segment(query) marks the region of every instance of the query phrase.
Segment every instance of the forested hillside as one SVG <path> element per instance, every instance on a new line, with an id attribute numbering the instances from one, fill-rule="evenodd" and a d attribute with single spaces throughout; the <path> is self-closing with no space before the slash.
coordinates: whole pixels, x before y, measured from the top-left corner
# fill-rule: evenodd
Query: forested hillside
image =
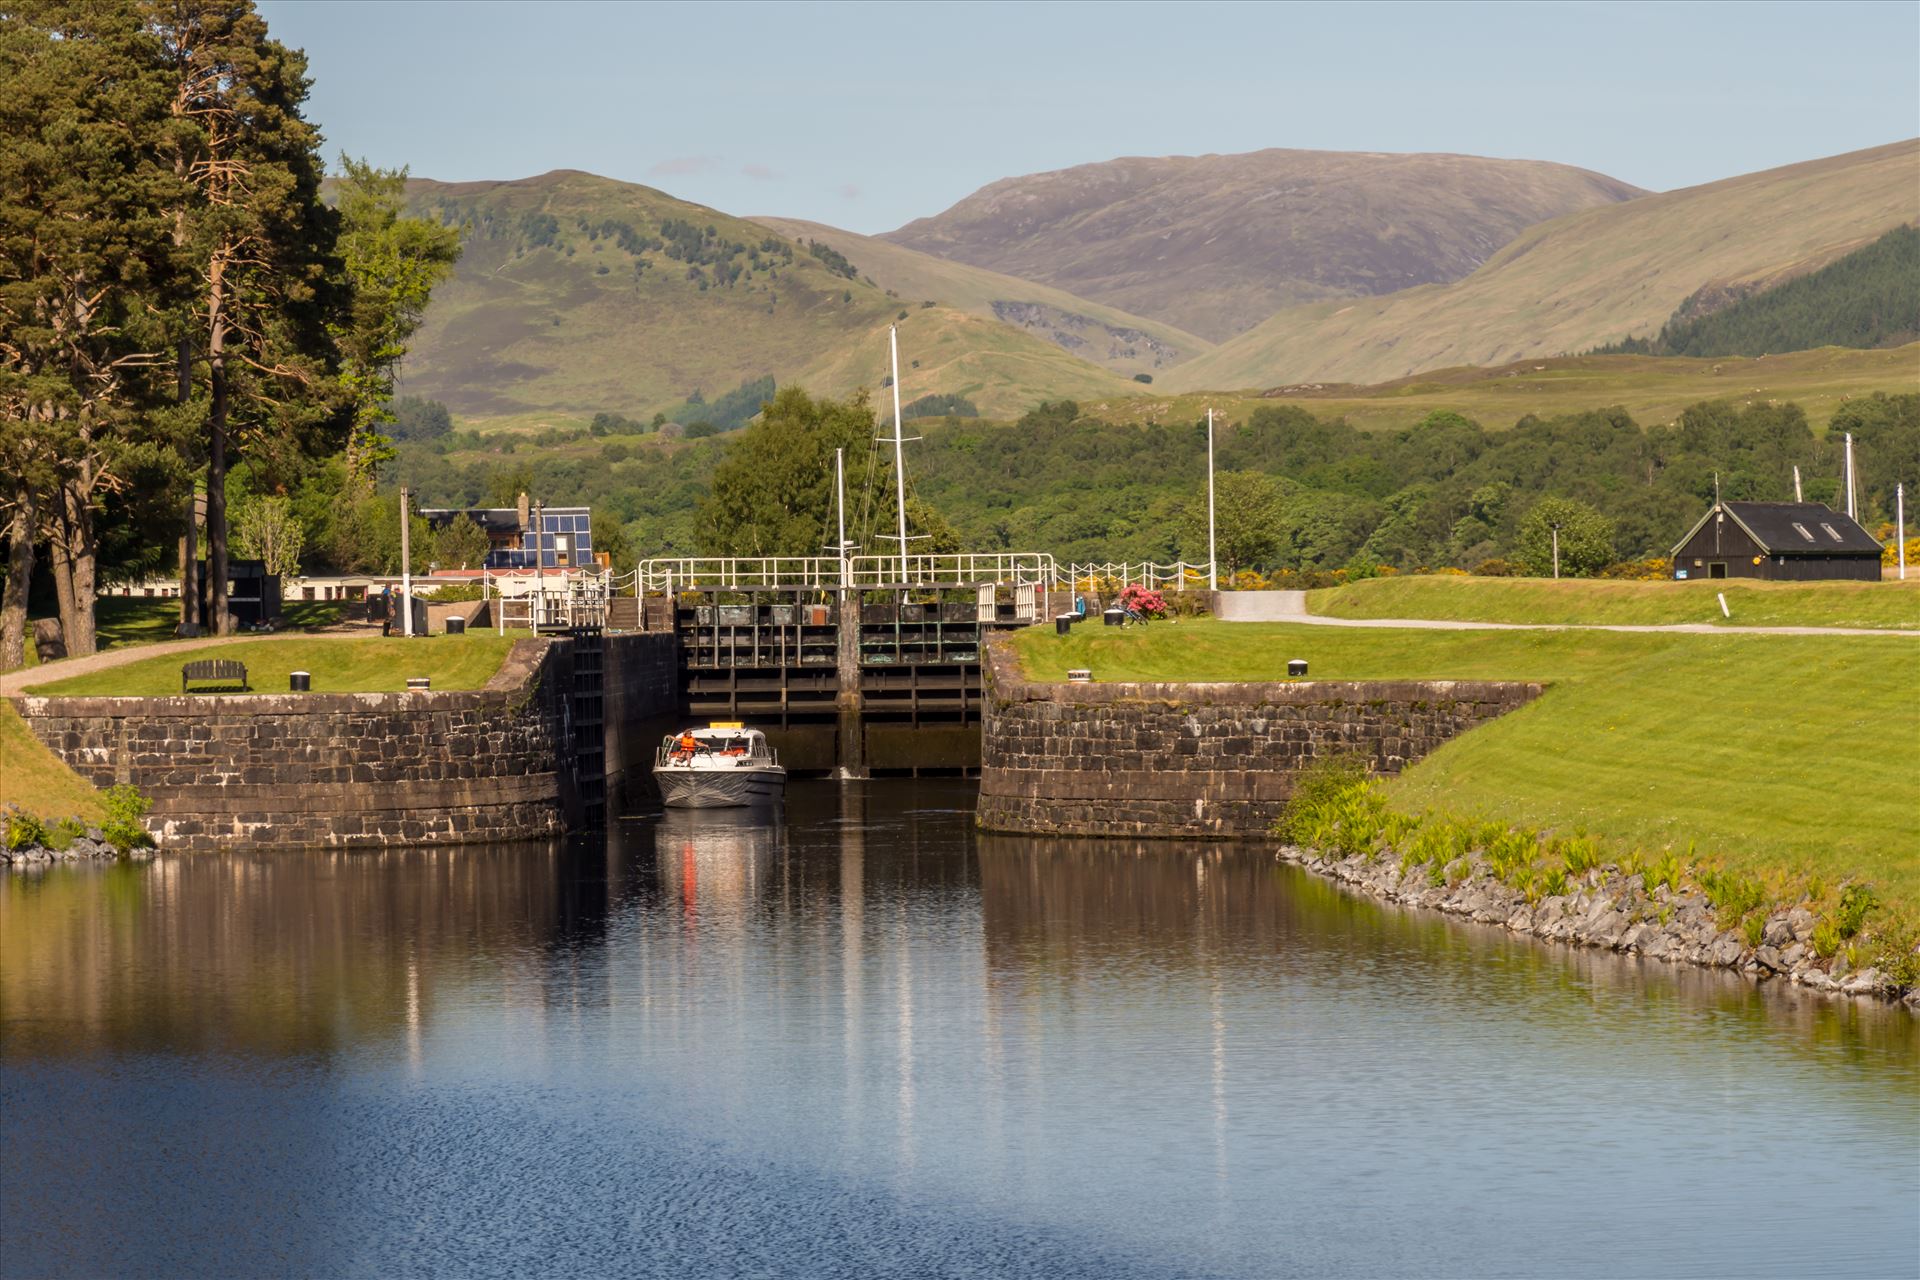
<path id="1" fill-rule="evenodd" d="M 767 377 L 842 394 L 884 378 L 885 326 L 904 321 L 905 359 L 926 358 L 920 349 L 964 336 L 974 344 L 903 380 L 916 394 L 962 394 L 999 412 L 1018 412 L 1047 395 L 1088 395 L 1121 390 L 1126 379 L 1014 328 L 988 333 L 934 299 L 896 297 L 866 277 L 858 263 L 818 240 L 795 242 L 762 227 L 648 188 L 570 170 L 519 181 L 451 184 L 417 180 L 408 186 L 411 211 L 462 229 L 465 251 L 455 276 L 439 290 L 406 368 L 407 390 L 468 415 L 498 416 L 545 410 L 577 414 L 610 412 L 645 421 L 657 413 L 671 415 Z"/>
<path id="2" fill-rule="evenodd" d="M 1716 472 L 1726 497 L 1784 499 L 1798 464 L 1810 499 L 1833 497 L 1840 467 L 1833 435 L 1818 439 L 1797 406 L 1711 402 L 1690 407 L 1674 425 L 1641 426 L 1619 409 L 1527 418 L 1503 431 L 1442 411 L 1403 431 L 1364 431 L 1295 406 L 1260 407 L 1217 431 L 1222 559 L 1245 567 L 1324 569 L 1372 564 L 1469 567 L 1517 555 L 1526 515 L 1546 496 L 1587 503 L 1611 524 L 1608 545 L 1622 559 L 1664 553 L 1712 497 Z M 1044 405 L 1014 422 L 954 419 L 923 424 L 926 438 L 906 455 L 911 489 L 970 548 L 1038 549 L 1064 558 L 1204 559 L 1204 424 L 1128 426 L 1085 416 L 1071 402 Z M 496 457 L 473 453 L 474 438 L 457 433 L 439 443 L 403 449 L 398 474 L 442 503 L 499 499 L 522 489 L 594 504 L 602 524 L 624 523 L 629 544 L 650 555 L 714 551 L 697 526 L 695 511 L 735 436 L 681 443 L 588 439 Z M 1867 523 L 1891 517 L 1894 483 L 1920 484 L 1920 394 L 1860 397 L 1840 407 L 1830 429 L 1856 435 Z M 885 484 L 851 494 L 857 536 L 887 511 Z M 855 470 L 870 477 L 885 471 L 862 463 Z"/>
<path id="3" fill-rule="evenodd" d="M 1639 354 L 1694 357 L 1757 356 L 1829 346 L 1863 349 L 1894 347 L 1920 340 L 1920 229 L 1904 224 L 1867 246 L 1809 274 L 1760 291 L 1703 314 L 1700 297 L 1689 299 L 1654 339 L 1628 339 L 1601 349 L 1594 354 Z"/>

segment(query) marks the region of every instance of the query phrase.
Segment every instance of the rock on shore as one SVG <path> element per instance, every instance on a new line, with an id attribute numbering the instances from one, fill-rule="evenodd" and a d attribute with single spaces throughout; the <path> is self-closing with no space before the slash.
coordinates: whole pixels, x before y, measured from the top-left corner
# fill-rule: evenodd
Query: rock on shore
<path id="1" fill-rule="evenodd" d="M 1434 885 L 1424 864 L 1403 871 L 1396 857 L 1329 857 L 1310 849 L 1281 845 L 1278 857 L 1383 899 L 1433 909 L 1548 940 L 1609 949 L 1661 960 L 1737 970 L 1760 980 L 1779 978 L 1818 991 L 1847 996 L 1895 998 L 1894 986 L 1876 969 L 1850 970 L 1843 955 L 1820 959 L 1810 945 L 1816 917 L 1802 906 L 1778 911 L 1765 921 L 1760 945 L 1751 947 L 1740 933 L 1720 929 L 1709 901 L 1699 891 L 1673 891 L 1663 884 L 1648 892 L 1641 874 L 1627 875 L 1607 864 L 1570 880 L 1568 893 L 1530 902 L 1524 893 L 1496 879 L 1477 856 L 1470 859 L 1471 873 L 1454 883 Z M 1898 997 L 1909 1010 L 1920 1013 L 1920 987 Z"/>

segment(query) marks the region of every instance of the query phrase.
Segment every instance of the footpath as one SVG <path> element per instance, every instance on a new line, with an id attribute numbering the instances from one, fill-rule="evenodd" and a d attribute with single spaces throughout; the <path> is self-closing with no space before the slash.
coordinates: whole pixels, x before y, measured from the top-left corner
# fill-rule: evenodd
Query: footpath
<path id="1" fill-rule="evenodd" d="M 17 696 L 29 687 L 177 653 L 191 653 L 238 643 L 296 637 L 305 640 L 365 638 L 378 633 L 375 627 L 314 631 L 296 631 L 202 637 L 117 647 L 81 657 L 63 659 L 17 670 L 0 676 L 0 697 Z"/>
<path id="2" fill-rule="evenodd" d="M 1636 633 L 1719 634 L 1809 636 L 1900 636 L 1920 638 L 1920 631 L 1883 628 L 1718 625 L 1698 623 L 1674 624 L 1587 624 L 1519 623 L 1423 619 L 1346 619 L 1308 613 L 1305 590 L 1221 592 L 1215 617 L 1225 622 L 1273 622 L 1336 627 L 1453 630 L 1536 630 L 1555 631 L 1574 630 Z"/>

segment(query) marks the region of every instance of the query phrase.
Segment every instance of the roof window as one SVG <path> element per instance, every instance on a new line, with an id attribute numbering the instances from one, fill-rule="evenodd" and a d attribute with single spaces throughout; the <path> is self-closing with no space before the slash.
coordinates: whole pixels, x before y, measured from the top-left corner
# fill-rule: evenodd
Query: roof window
<path id="1" fill-rule="evenodd" d="M 1804 525 L 1798 522 L 1792 522 L 1792 526 L 1806 541 L 1811 542 L 1815 541 L 1814 537 Z"/>
<path id="2" fill-rule="evenodd" d="M 1832 540 L 1837 543 L 1843 541 L 1842 537 L 1830 523 L 1822 522 L 1821 527 Z"/>

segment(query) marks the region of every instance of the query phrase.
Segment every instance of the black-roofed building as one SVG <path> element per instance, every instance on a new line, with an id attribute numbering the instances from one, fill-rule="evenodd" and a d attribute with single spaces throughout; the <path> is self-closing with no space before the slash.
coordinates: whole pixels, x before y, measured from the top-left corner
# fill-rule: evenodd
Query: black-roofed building
<path id="1" fill-rule="evenodd" d="M 1778 580 L 1854 579 L 1876 581 L 1881 577 L 1882 546 L 1853 519 L 1820 503 L 1717 501 L 1672 550 L 1673 575 L 1676 580 L 1743 578 Z"/>
<path id="2" fill-rule="evenodd" d="M 566 569 L 606 565 L 593 551 L 590 508 L 582 506 L 535 506 L 523 492 L 515 508 L 420 509 L 418 513 L 436 531 L 461 518 L 473 520 L 487 535 L 490 549 L 484 561 L 485 568 L 501 570 L 530 570 L 536 567 Z"/>

